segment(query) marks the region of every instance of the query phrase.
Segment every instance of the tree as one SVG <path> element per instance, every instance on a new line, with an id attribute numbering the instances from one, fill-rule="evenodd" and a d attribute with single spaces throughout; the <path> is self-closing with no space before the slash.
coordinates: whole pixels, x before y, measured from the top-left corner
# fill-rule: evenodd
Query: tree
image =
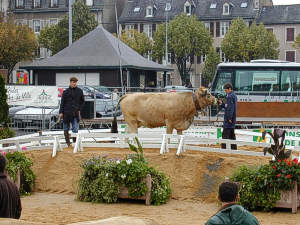
<path id="1" fill-rule="evenodd" d="M 279 50 L 278 52 L 279 43 L 274 34 L 266 30 L 263 24 L 256 25 L 256 22 L 253 22 L 249 29 L 247 25 L 241 18 L 237 18 L 232 21 L 229 31 L 226 34 L 222 42 L 221 47 L 223 52 L 228 60 L 233 61 L 246 62 L 255 59 L 265 58 L 272 59 L 278 59 Z"/>
<path id="2" fill-rule="evenodd" d="M 33 53 L 36 49 L 38 45 L 34 34 L 32 30 L 26 25 L 18 25 L 14 24 L 11 18 L 7 21 L 9 22 L 4 22 L 0 23 L 0 65 L 1 65 L 8 70 L 8 79 L 10 83 L 12 79 L 11 74 L 16 64 L 21 61 L 30 60 L 33 58 Z"/>
<path id="3" fill-rule="evenodd" d="M 295 41 L 293 45 L 293 47 L 299 49 L 300 51 L 300 34 L 298 34 Z"/>
<path id="4" fill-rule="evenodd" d="M 68 46 L 69 34 L 69 18 L 66 14 L 56 25 L 52 25 L 41 30 L 38 40 L 41 47 L 44 47 L 51 50 L 52 54 L 55 54 L 61 50 Z M 94 15 L 90 11 L 90 9 L 86 6 L 82 0 L 77 0 L 72 7 L 72 42 L 74 42 L 97 27 L 98 24 L 96 20 Z"/>
<path id="5" fill-rule="evenodd" d="M 141 55 L 144 56 L 149 54 L 150 51 L 151 53 L 152 47 L 152 42 L 148 36 L 144 33 L 143 32 L 141 33 L 134 29 L 132 29 L 128 31 L 122 31 L 122 35 L 120 36 L 120 40 L 133 49 Z"/>
<path id="6" fill-rule="evenodd" d="M 191 64 L 187 69 L 187 61 L 191 58 L 195 56 L 200 56 L 206 54 L 212 45 L 212 38 L 209 32 L 205 27 L 203 23 L 195 16 L 188 16 L 184 13 L 177 16 L 168 24 L 168 52 L 171 53 L 172 57 L 176 64 L 180 74 L 182 82 L 186 82 L 186 74 L 191 70 Z M 159 25 L 154 37 L 153 58 L 157 59 L 161 61 L 163 56 L 165 55 L 166 41 L 165 24 Z"/>
<path id="7" fill-rule="evenodd" d="M 8 116 L 9 112 L 9 108 L 7 102 L 7 92 L 5 86 L 5 81 L 3 76 L 0 72 L 0 109 L 1 107 L 0 114 L 0 125 L 7 124 L 9 122 L 9 118 Z"/>
<path id="8" fill-rule="evenodd" d="M 217 67 L 217 66 L 220 62 L 220 55 L 213 49 L 215 48 L 210 48 L 209 52 L 208 53 L 206 58 L 204 67 L 202 72 L 202 76 L 210 82 L 211 82 L 215 74 Z"/>

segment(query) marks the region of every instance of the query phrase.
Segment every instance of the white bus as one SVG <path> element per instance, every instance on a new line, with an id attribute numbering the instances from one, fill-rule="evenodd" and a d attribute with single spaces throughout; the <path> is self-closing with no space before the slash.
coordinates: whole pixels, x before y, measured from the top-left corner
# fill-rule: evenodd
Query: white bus
<path id="1" fill-rule="evenodd" d="M 254 60 L 249 63 L 220 63 L 217 68 L 216 74 L 212 84 L 212 92 L 224 95 L 223 86 L 227 81 L 231 83 L 238 98 L 238 108 L 237 117 L 255 117 L 300 118 L 300 63 L 296 63 L 273 60 Z"/>

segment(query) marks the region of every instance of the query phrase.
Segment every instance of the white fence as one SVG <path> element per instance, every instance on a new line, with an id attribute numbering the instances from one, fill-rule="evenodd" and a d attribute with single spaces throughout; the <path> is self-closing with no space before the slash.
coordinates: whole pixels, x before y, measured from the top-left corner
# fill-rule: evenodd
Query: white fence
<path id="1" fill-rule="evenodd" d="M 160 154 L 164 154 L 168 152 L 171 147 L 177 149 L 176 154 L 178 155 L 187 150 L 214 152 L 259 156 L 263 156 L 263 152 L 240 150 L 230 150 L 230 144 L 237 144 L 238 146 L 271 147 L 272 140 L 268 136 L 264 142 L 260 142 L 261 133 L 245 130 L 236 130 L 237 140 L 220 139 L 220 132 L 219 128 L 213 127 L 192 127 L 182 135 L 172 134 L 173 135 L 165 134 L 165 129 L 159 128 L 154 129 L 144 128 L 139 129 L 139 134 L 123 134 L 122 128 L 120 134 L 111 134 L 109 129 L 90 130 L 80 130 L 78 134 L 71 134 L 72 137 L 77 137 L 76 143 L 73 143 L 73 153 L 77 153 L 79 151 L 84 151 L 84 148 L 91 147 L 128 148 L 128 140 L 132 142 L 136 135 L 144 148 L 156 148 L 160 149 Z M 62 130 L 55 132 L 45 132 L 8 139 L 0 140 L 0 151 L 19 151 L 43 149 L 53 149 L 52 157 L 56 156 L 57 151 L 63 151 L 63 147 L 67 147 L 66 146 Z M 294 145 L 287 145 L 285 148 L 300 152 L 300 137 L 288 136 L 287 135 L 286 140 Z M 226 143 L 227 149 L 214 148 L 209 145 L 221 144 L 219 142 Z M 297 131 L 292 131 L 296 134 Z"/>

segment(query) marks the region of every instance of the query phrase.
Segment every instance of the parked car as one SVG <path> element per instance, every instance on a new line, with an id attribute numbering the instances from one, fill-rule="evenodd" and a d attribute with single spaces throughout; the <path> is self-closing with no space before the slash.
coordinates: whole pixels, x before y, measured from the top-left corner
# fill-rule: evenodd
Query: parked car
<path id="1" fill-rule="evenodd" d="M 96 95 L 96 98 L 99 99 L 109 99 L 110 97 L 110 95 L 103 93 L 94 88 L 95 87 L 89 86 L 77 86 L 82 89 L 85 97 L 92 98 L 94 98 L 94 95 Z"/>
<path id="2" fill-rule="evenodd" d="M 170 86 L 165 86 L 166 92 L 172 92 L 170 93 L 175 92 L 192 92 L 192 89 L 189 89 L 184 86 L 180 86 L 168 85 Z"/>
<path id="3" fill-rule="evenodd" d="M 39 130 L 43 128 L 43 120 L 44 122 L 44 128 L 47 129 L 53 128 L 56 124 L 58 120 L 59 114 L 59 109 L 58 107 L 54 108 L 46 108 L 30 107 L 26 107 L 28 108 L 19 111 L 15 113 L 14 120 L 15 125 L 20 128 L 33 129 Z"/>

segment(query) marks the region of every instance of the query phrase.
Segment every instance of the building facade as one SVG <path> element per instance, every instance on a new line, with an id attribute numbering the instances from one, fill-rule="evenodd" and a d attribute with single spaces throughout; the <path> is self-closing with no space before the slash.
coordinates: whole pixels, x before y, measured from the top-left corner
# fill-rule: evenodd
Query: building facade
<path id="1" fill-rule="evenodd" d="M 225 35 L 229 29 L 230 23 L 233 19 L 240 17 L 250 26 L 252 22 L 256 19 L 260 9 L 265 6 L 273 6 L 272 0 L 221 0 L 217 1 L 213 0 L 131 0 L 133 1 L 128 1 L 119 20 L 120 22 L 120 29 L 126 29 L 124 30 L 134 29 L 145 33 L 152 39 L 156 30 L 157 25 L 171 20 L 177 15 L 184 13 L 188 15 L 195 15 L 203 22 L 213 38 L 213 46 L 220 55 L 221 61 L 226 61 L 226 57 L 221 50 L 221 43 Z M 197 56 L 187 62 L 187 65 L 192 64 L 191 70 L 189 76 L 191 82 L 194 87 L 198 87 L 204 84 L 201 78 L 201 72 L 203 68 L 205 59 L 205 55 Z M 158 83 L 163 85 L 170 84 L 182 85 L 178 70 L 174 70 L 176 71 L 164 80 L 162 76 L 158 78 Z M 176 69 L 176 65 L 172 64 L 172 58 L 170 57 L 167 63 L 172 65 L 172 67 Z"/>
<path id="2" fill-rule="evenodd" d="M 265 26 L 267 30 L 274 33 L 276 37 L 280 44 L 279 51 L 279 60 L 289 61 L 294 62 L 300 62 L 300 51 L 293 47 L 294 42 L 296 38 L 300 33 L 300 4 L 298 5 L 279 5 L 271 7 L 263 7 L 260 11 L 259 15 L 256 22 L 262 22 Z"/>

